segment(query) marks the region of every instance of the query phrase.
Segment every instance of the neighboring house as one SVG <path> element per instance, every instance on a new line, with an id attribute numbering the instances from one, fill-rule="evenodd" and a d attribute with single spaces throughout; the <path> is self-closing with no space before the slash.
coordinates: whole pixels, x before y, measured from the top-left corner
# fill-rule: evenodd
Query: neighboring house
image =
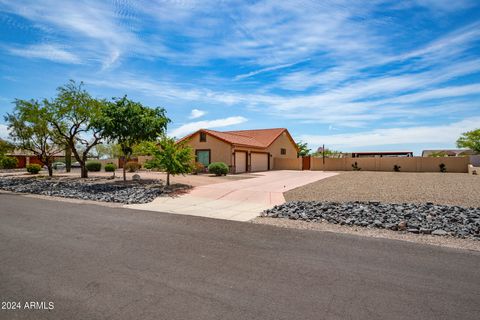
<path id="1" fill-rule="evenodd" d="M 469 149 L 444 149 L 442 150 L 423 150 L 422 153 L 422 157 L 433 157 L 437 156 L 450 157 L 455 157 L 462 156 L 473 155 L 477 154 L 473 151 Z"/>
<path id="2" fill-rule="evenodd" d="M 274 129 L 242 130 L 238 131 L 218 131 L 203 129 L 197 131 L 179 140 L 186 141 L 194 149 L 196 160 L 206 166 L 213 162 L 223 162 L 228 165 L 232 173 L 254 172 L 271 170 L 273 167 L 273 158 L 297 158 L 298 147 L 286 128 L 276 128 Z"/>
<path id="3" fill-rule="evenodd" d="M 349 157 L 356 158 L 360 158 L 365 157 L 369 158 L 374 157 L 413 157 L 413 152 L 409 151 L 374 151 L 370 152 L 353 152 L 349 154 Z"/>
<path id="4" fill-rule="evenodd" d="M 7 156 L 16 158 L 18 162 L 17 164 L 17 168 L 25 168 L 27 165 L 32 164 L 37 164 L 42 165 L 42 163 L 38 156 L 35 155 L 30 151 L 16 149 L 16 150 L 6 154 Z M 65 155 L 64 152 L 60 152 L 53 156 L 54 157 L 54 161 L 58 161 L 64 159 Z"/>

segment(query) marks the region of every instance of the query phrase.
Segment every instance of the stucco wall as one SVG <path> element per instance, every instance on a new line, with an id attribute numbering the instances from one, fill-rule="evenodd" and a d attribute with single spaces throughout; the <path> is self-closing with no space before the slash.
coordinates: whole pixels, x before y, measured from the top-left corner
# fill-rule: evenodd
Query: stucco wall
<path id="1" fill-rule="evenodd" d="M 195 150 L 210 149 L 211 153 L 211 162 L 223 162 L 230 166 L 233 165 L 232 160 L 232 149 L 230 144 L 224 142 L 210 135 L 207 135 L 206 142 L 200 142 L 199 133 L 194 134 L 188 142 L 188 144 Z"/>
<path id="2" fill-rule="evenodd" d="M 273 164 L 272 169 L 277 170 L 302 170 L 302 158 L 281 158 L 275 157 L 277 158 L 273 158 Z"/>
<path id="3" fill-rule="evenodd" d="M 284 132 L 265 150 L 269 152 L 270 152 L 273 158 L 288 158 L 292 159 L 297 158 L 297 151 L 294 144 L 291 141 L 288 137 L 286 132 Z M 286 154 L 284 155 L 281 154 L 281 148 L 285 148 L 286 150 Z"/>
<path id="4" fill-rule="evenodd" d="M 394 165 L 400 165 L 400 171 L 407 172 L 439 172 L 439 165 L 443 162 L 446 166 L 447 173 L 448 172 L 466 173 L 468 169 L 469 157 L 441 157 L 437 158 L 423 157 L 385 157 L 381 158 L 343 158 L 337 159 L 325 158 L 325 164 L 323 164 L 322 158 L 311 158 L 311 170 L 340 171 L 352 171 L 352 165 L 356 162 L 362 171 L 393 171 Z"/>

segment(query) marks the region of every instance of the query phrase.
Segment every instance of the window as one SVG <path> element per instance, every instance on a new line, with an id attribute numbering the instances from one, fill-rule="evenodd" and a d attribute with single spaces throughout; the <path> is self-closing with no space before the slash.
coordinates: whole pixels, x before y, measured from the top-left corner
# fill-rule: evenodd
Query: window
<path id="1" fill-rule="evenodd" d="M 286 155 L 286 149 L 285 148 L 281 148 L 281 155 Z"/>
<path id="2" fill-rule="evenodd" d="M 200 132 L 200 142 L 205 142 L 207 141 L 206 134 L 205 132 Z"/>
<path id="3" fill-rule="evenodd" d="M 210 163 L 210 150 L 196 150 L 196 161 L 203 164 L 203 165 L 207 167 Z"/>

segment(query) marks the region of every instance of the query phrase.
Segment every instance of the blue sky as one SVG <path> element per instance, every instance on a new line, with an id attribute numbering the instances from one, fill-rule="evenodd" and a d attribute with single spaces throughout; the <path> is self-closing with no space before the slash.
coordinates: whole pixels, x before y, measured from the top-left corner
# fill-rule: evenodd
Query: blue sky
<path id="1" fill-rule="evenodd" d="M 455 140 L 462 132 L 480 127 L 480 1 L 455 0 L 355 1 L 190 1 L 186 0 L 116 1 L 22 1 L 0 0 L 0 115 L 11 111 L 13 98 L 23 99 L 53 97 L 56 88 L 71 79 L 85 82 L 87 89 L 96 97 L 128 96 L 150 106 L 164 106 L 172 120 L 168 133 L 178 137 L 202 127 L 223 130 L 280 127 L 288 128 L 296 140 L 306 141 L 314 149 L 320 145 L 343 151 L 368 150 L 412 150 L 418 154 L 424 148 L 455 148 Z M 0 136 L 7 136 L 3 116 L 0 120 Z"/>

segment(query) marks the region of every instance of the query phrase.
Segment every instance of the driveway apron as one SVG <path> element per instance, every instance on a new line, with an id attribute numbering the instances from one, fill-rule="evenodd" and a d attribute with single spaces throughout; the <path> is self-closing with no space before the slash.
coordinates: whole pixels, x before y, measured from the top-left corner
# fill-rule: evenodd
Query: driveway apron
<path id="1" fill-rule="evenodd" d="M 193 188 L 189 193 L 173 197 L 159 197 L 147 204 L 125 205 L 129 208 L 189 215 L 239 221 L 247 221 L 259 216 L 262 211 L 285 202 L 283 193 L 289 190 L 323 179 L 336 175 L 338 173 L 317 171 L 299 171 L 282 170 L 257 173 L 256 177 L 247 179 L 208 185 Z"/>

